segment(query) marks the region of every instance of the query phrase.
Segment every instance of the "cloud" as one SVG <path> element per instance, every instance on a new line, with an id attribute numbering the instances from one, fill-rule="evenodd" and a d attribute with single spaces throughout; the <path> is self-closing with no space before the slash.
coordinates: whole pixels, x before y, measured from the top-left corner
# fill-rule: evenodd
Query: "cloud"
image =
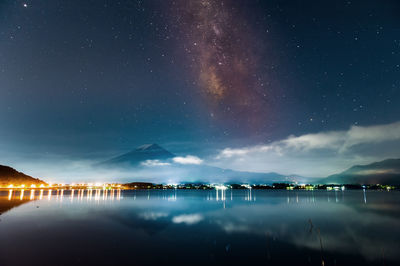
<path id="1" fill-rule="evenodd" d="M 400 140 L 400 121 L 394 123 L 383 125 L 378 125 L 366 127 L 352 126 L 349 131 L 346 132 L 346 139 L 344 144 L 342 148 L 345 149 L 350 147 L 356 145 L 364 143 L 383 143 L 381 142 Z"/>
<path id="2" fill-rule="evenodd" d="M 145 166 L 165 166 L 170 165 L 170 163 L 159 161 L 161 160 L 147 160 L 141 163 L 141 164 Z"/>
<path id="3" fill-rule="evenodd" d="M 198 165 L 203 163 L 203 160 L 196 156 L 188 155 L 184 157 L 174 157 L 173 160 L 175 163 L 184 164 L 194 164 Z"/>
<path id="4" fill-rule="evenodd" d="M 188 225 L 192 225 L 198 223 L 203 220 L 203 216 L 199 214 L 182 214 L 184 215 L 174 216 L 172 219 L 173 223 L 178 223 L 176 224 L 184 223 Z"/>
<path id="5" fill-rule="evenodd" d="M 336 173 L 355 164 L 363 163 L 367 163 L 392 157 L 399 157 L 400 153 L 399 149 L 400 145 L 400 122 L 396 122 L 390 124 L 367 126 L 352 126 L 347 130 L 321 132 L 296 136 L 292 135 L 284 139 L 273 142 L 269 144 L 238 148 L 226 148 L 220 151 L 210 162 L 215 165 L 238 170 L 257 171 L 263 172 L 268 171 L 275 171 L 286 174 L 300 174 L 308 176 L 316 176 L 321 177 L 330 174 Z"/>

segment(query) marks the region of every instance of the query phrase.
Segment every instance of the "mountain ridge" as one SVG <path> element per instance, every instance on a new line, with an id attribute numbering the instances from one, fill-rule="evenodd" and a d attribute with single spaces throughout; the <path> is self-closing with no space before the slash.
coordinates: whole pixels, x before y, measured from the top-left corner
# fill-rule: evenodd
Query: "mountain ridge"
<path id="1" fill-rule="evenodd" d="M 7 186 L 11 184 L 20 186 L 20 185 L 24 184 L 25 185 L 33 185 L 31 184 L 38 185 L 42 184 L 46 185 L 46 182 L 43 181 L 37 178 L 35 178 L 18 171 L 11 167 L 3 165 L 0 165 L 0 186 Z"/>
<path id="2" fill-rule="evenodd" d="M 363 165 L 355 165 L 339 173 L 331 175 L 327 177 L 320 180 L 320 182 L 326 183 L 351 184 L 373 184 L 396 185 L 400 185 L 400 159 L 392 159 L 386 159 L 384 160 Z"/>
<path id="3" fill-rule="evenodd" d="M 113 166 L 122 165 L 133 166 L 138 165 L 142 162 L 148 160 L 164 160 L 171 159 L 176 156 L 160 146 L 155 143 L 150 144 L 145 144 L 138 147 L 129 152 L 123 154 L 102 162 L 97 165 L 104 166 Z"/>

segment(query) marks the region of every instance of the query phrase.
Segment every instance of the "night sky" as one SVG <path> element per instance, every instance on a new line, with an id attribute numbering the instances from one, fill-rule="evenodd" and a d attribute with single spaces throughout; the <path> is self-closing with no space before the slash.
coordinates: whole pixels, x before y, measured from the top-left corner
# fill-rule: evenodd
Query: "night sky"
<path id="1" fill-rule="evenodd" d="M 304 165 L 293 154 L 310 162 L 314 158 L 324 158 L 331 162 L 328 174 L 357 163 L 399 156 L 400 116 L 400 1 L 356 1 L 192 0 L 107 1 L 93 0 L 3 1 L 0 5 L 0 164 L 9 164 L 27 171 L 41 172 L 29 168 L 33 163 L 45 168 L 46 163 L 64 160 L 98 160 L 125 152 L 145 143 L 157 143 L 176 154 L 197 156 L 216 165 L 220 163 L 235 169 L 254 171 L 273 171 L 317 175 L 295 166 L 277 165 L 284 160 Z M 313 145 L 324 135 L 323 144 Z"/>

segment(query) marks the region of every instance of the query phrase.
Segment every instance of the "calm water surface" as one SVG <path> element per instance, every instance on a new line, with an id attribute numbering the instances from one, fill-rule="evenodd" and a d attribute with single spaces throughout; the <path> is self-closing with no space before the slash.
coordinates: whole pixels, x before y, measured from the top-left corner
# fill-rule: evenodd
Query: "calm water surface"
<path id="1" fill-rule="evenodd" d="M 106 196 L 103 191 L 82 192 L 74 191 L 53 191 L 51 196 L 46 192 L 25 190 L 23 195 L 18 191 L 0 191 L 0 265 L 194 265 L 323 265 L 400 265 L 400 192 L 372 191 L 271 191 L 251 190 L 201 191 L 165 190 L 108 192 Z"/>

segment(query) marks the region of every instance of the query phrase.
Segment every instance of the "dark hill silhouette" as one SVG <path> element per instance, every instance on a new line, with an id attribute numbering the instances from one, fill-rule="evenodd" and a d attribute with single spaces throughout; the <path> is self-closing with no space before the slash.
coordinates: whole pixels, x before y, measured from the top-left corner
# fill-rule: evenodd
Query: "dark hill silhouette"
<path id="1" fill-rule="evenodd" d="M 0 186 L 4 187 L 9 185 L 11 184 L 16 185 L 20 185 L 24 184 L 27 186 L 33 185 L 31 184 L 38 185 L 42 184 L 46 185 L 46 183 L 40 179 L 34 178 L 23 173 L 19 172 L 13 168 L 6 166 L 0 165 Z"/>
<path id="2" fill-rule="evenodd" d="M 387 160 L 376 162 L 366 165 L 356 165 L 338 174 L 335 174 L 321 180 L 321 182 L 326 184 L 330 183 L 345 184 L 379 184 L 396 185 L 400 185 L 400 159 L 387 159 Z"/>

